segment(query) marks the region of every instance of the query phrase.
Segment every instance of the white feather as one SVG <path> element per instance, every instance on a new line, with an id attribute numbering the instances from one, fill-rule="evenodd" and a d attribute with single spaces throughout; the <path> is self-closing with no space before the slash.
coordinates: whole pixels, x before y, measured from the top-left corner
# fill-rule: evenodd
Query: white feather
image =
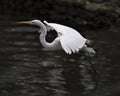
<path id="1" fill-rule="evenodd" d="M 86 40 L 87 39 L 83 37 L 79 32 L 74 29 L 70 27 L 59 24 L 53 23 L 49 23 L 46 21 L 43 22 L 53 30 L 54 29 L 57 33 L 60 39 L 61 46 L 63 49 L 67 54 L 71 54 L 73 51 L 73 53 L 78 52 L 85 44 Z"/>

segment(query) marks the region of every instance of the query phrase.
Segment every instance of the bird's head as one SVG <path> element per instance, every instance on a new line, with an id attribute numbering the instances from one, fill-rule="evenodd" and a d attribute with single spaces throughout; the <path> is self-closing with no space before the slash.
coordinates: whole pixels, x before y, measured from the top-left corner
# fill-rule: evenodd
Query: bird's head
<path id="1" fill-rule="evenodd" d="M 32 20 L 30 21 L 22 21 L 17 23 L 22 24 L 36 25 L 39 26 L 42 22 L 39 20 Z"/>
<path id="2" fill-rule="evenodd" d="M 25 24 L 34 25 L 41 27 L 40 28 L 39 34 L 40 33 L 44 31 L 48 31 L 47 30 L 44 24 L 39 20 L 32 20 L 30 21 L 22 21 L 17 23 L 21 24 Z"/>

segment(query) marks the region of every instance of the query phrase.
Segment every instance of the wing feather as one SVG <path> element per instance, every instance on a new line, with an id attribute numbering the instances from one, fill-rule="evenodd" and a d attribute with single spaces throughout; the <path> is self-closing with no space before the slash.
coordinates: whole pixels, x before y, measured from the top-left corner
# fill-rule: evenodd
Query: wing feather
<path id="1" fill-rule="evenodd" d="M 62 47 L 67 54 L 71 54 L 71 50 L 66 42 L 64 41 L 65 42 L 61 42 Z"/>
<path id="2" fill-rule="evenodd" d="M 61 46 L 63 49 L 67 54 L 71 54 L 73 51 L 73 53 L 78 52 L 85 44 L 86 40 L 87 39 L 83 37 L 79 32 L 74 29 L 70 27 L 54 23 L 49 23 L 46 21 L 44 21 L 45 24 L 56 31 L 57 32 L 59 37 L 60 37 L 60 40 Z"/>
<path id="3" fill-rule="evenodd" d="M 71 39 L 69 39 L 69 36 L 65 36 L 67 37 L 63 37 L 69 40 L 70 41 L 65 44 L 68 45 L 70 49 L 71 49 L 74 54 L 76 51 L 77 45 L 76 47 L 75 43 L 71 43 L 74 41 Z M 63 40 L 64 40 L 64 39 L 63 38 Z M 66 39 L 66 41 L 67 41 L 67 40 Z M 61 40 L 61 42 L 62 42 L 62 41 Z"/>

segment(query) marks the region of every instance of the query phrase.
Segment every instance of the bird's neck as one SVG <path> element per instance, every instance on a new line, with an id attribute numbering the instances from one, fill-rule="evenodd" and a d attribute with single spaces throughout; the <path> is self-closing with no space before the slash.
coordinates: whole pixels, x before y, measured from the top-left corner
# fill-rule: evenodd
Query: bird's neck
<path id="1" fill-rule="evenodd" d="M 47 31 L 43 30 L 45 31 L 42 31 L 41 35 L 40 33 L 40 41 L 43 47 L 48 48 L 49 48 L 50 44 L 50 42 L 49 44 L 46 40 Z"/>
<path id="2" fill-rule="evenodd" d="M 39 23 L 38 21 L 37 25 L 40 27 L 40 31 L 41 33 L 39 39 L 40 37 L 40 41 L 43 47 L 48 48 L 50 47 L 50 42 L 49 44 L 46 40 L 47 30 L 45 25 L 40 21 Z"/>

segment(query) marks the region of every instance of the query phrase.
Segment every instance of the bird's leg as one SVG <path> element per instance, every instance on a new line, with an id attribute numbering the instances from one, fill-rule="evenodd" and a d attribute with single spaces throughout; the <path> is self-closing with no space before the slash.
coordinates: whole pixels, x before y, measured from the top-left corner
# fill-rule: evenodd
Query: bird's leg
<path id="1" fill-rule="evenodd" d="M 90 47 L 89 46 L 88 48 L 86 44 L 81 50 L 86 52 L 95 54 L 96 53 L 94 49 Z"/>

